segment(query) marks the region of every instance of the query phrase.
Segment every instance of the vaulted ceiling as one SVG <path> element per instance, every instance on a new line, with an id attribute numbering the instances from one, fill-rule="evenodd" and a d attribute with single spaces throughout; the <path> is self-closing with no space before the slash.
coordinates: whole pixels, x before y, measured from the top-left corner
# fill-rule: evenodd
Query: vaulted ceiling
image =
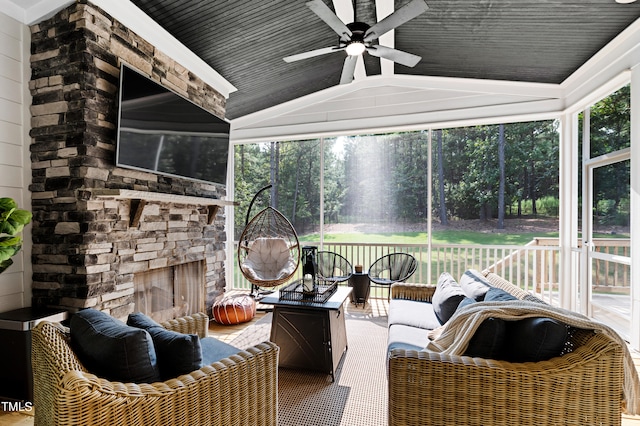
<path id="1" fill-rule="evenodd" d="M 403 75 L 452 77 L 525 82 L 561 83 L 604 46 L 640 17 L 640 2 L 621 4 L 608 0 L 426 0 L 429 10 L 400 26 L 392 33 L 379 40 L 381 44 L 421 56 L 422 60 L 413 68 L 388 62 L 366 54 L 364 71 L 360 68 L 355 79 L 376 75 Z M 304 0 L 278 0 L 266 1 L 244 0 L 131 0 L 142 10 L 201 58 L 237 88 L 227 100 L 227 118 L 233 119 L 338 85 L 345 56 L 341 51 L 291 63 L 283 61 L 283 57 L 337 44 L 337 34 L 306 5 Z M 357 20 L 372 24 L 377 20 L 376 13 L 389 13 L 409 0 L 355 0 Z M 350 0 L 323 0 L 347 23 L 353 21 L 353 5 Z"/>
<path id="2" fill-rule="evenodd" d="M 174 54 L 189 49 L 186 60 L 199 76 L 221 85 L 223 93 L 228 94 L 226 115 L 241 135 L 244 130 L 255 129 L 240 139 L 275 134 L 285 135 L 298 123 L 306 122 L 305 134 L 315 134 L 325 122 L 333 121 L 332 130 L 353 131 L 357 128 L 399 126 L 408 114 L 414 113 L 413 123 L 425 122 L 420 113 L 479 105 L 519 105 L 528 112 L 560 110 L 567 105 L 569 91 L 563 90 L 588 77 L 595 84 L 604 82 L 601 77 L 593 77 L 593 73 L 606 68 L 623 55 L 636 55 L 640 13 L 640 1 L 617 0 L 425 0 L 429 10 L 380 37 L 379 44 L 422 56 L 420 62 L 412 68 L 365 54 L 357 64 L 354 83 L 339 85 L 346 54 L 337 52 L 289 63 L 283 57 L 337 45 L 338 35 L 302 0 L 117 0 L 89 0 L 149 36 L 161 33 L 146 23 L 147 15 L 176 39 L 159 41 Z M 346 24 L 358 20 L 372 25 L 406 4 L 410 0 L 320 0 Z M 26 23 L 33 23 L 70 4 L 75 0 L 0 0 L 0 9 Z M 622 33 L 632 35 L 620 43 L 609 43 Z M 632 64 L 620 60 L 615 69 L 628 69 Z M 363 120 L 358 126 L 344 124 L 356 118 Z M 280 131 L 269 130 L 277 120 L 280 124 Z"/>

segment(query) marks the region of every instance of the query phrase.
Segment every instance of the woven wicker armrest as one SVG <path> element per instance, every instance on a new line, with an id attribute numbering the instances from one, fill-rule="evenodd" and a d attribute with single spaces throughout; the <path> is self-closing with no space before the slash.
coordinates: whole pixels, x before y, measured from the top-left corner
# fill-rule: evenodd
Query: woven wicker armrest
<path id="1" fill-rule="evenodd" d="M 394 283 L 391 287 L 391 299 L 401 299 L 419 301 L 430 302 L 437 286 L 432 285 L 409 283 Z"/>
<path id="2" fill-rule="evenodd" d="M 432 352 L 395 349 L 389 353 L 389 414 L 389 425 L 430 425 L 463 424 L 468 426 L 501 425 L 520 425 L 591 424 L 620 425 L 623 372 L 623 351 L 618 344 L 598 334 L 592 334 L 586 342 L 572 352 L 546 361 L 530 363 L 515 363 L 441 354 Z M 558 421 L 557 415 L 562 416 L 562 421 Z"/>
<path id="3" fill-rule="evenodd" d="M 186 334 L 196 334 L 201 338 L 208 337 L 209 317 L 203 313 L 196 313 L 190 316 L 186 316 L 161 323 L 162 326 L 168 330 L 174 331 Z"/>
<path id="4" fill-rule="evenodd" d="M 264 342 L 185 375 L 159 383 L 141 384 L 112 382 L 98 377 L 88 372 L 81 365 L 68 343 L 68 334 L 56 323 L 42 322 L 33 329 L 33 352 L 35 425 L 78 425 L 82 424 L 157 425 L 173 424 L 206 425 L 277 425 L 277 374 L 279 349 L 274 343 Z"/>

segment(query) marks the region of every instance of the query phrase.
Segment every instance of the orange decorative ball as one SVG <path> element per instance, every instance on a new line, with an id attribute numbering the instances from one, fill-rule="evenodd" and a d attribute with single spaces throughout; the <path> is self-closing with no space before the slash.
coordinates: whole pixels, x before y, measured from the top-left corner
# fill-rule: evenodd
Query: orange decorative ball
<path id="1" fill-rule="evenodd" d="M 232 325 L 247 322 L 254 318 L 256 311 L 256 304 L 255 299 L 247 295 L 240 295 L 226 297 L 213 305 L 212 310 L 214 320 L 218 323 L 226 325 Z"/>

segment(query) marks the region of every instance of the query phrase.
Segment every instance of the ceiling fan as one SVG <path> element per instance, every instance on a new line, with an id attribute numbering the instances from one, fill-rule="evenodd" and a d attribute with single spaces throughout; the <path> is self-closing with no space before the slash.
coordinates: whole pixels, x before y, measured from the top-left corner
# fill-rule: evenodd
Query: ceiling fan
<path id="1" fill-rule="evenodd" d="M 358 56 L 362 55 L 365 51 L 374 56 L 386 59 L 410 67 L 414 66 L 423 58 L 419 56 L 392 48 L 372 43 L 382 35 L 428 10 L 428 6 L 424 0 L 412 0 L 394 12 L 372 26 L 358 21 L 346 24 L 321 0 L 311 0 L 305 4 L 339 35 L 337 46 L 323 48 L 285 57 L 284 61 L 293 62 L 339 51 L 346 51 L 347 55 L 343 67 L 340 84 L 350 83 L 354 78 L 354 73 Z"/>

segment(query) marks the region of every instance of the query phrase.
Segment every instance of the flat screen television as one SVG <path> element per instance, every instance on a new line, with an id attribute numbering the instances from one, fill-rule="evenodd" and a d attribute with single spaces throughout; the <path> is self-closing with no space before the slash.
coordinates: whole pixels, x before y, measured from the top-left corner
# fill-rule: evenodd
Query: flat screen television
<path id="1" fill-rule="evenodd" d="M 230 124 L 167 88 L 155 82 L 131 68 L 123 64 L 121 68 L 118 134 L 117 137 L 116 166 L 223 185 L 226 184 Z"/>

